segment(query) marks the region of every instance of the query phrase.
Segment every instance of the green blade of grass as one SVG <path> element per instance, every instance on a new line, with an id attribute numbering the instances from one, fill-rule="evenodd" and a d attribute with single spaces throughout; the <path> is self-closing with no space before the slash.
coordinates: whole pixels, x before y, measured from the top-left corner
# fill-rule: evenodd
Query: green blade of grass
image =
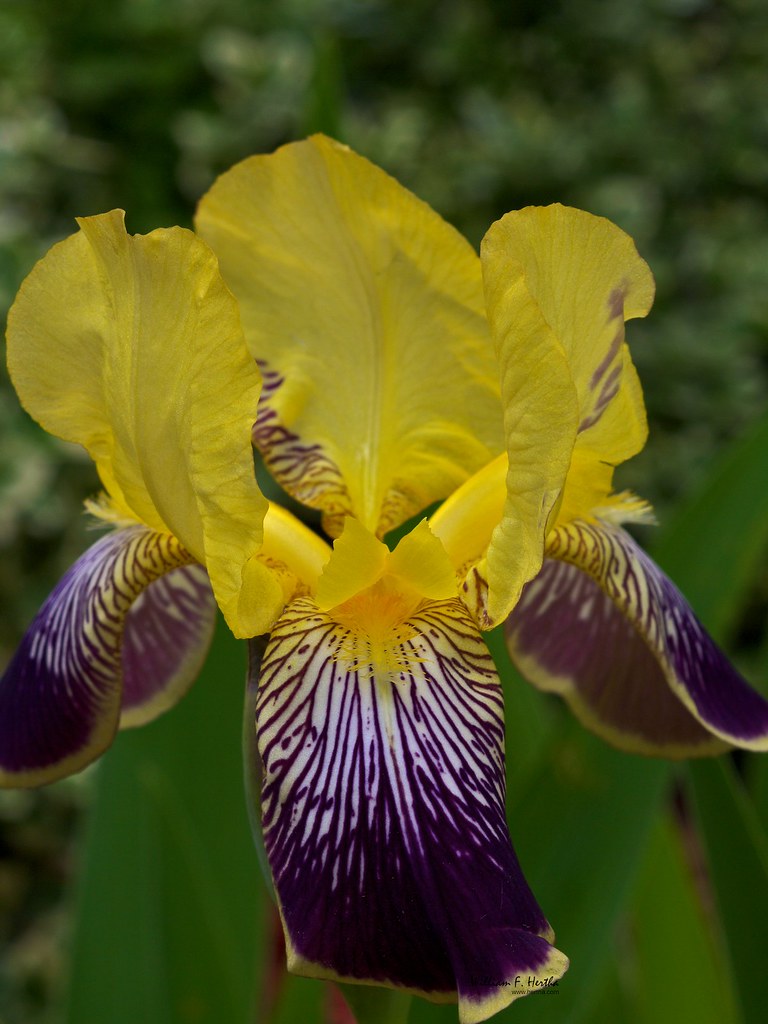
<path id="1" fill-rule="evenodd" d="M 677 1024 L 682 1020 L 694 1020 L 699 1024 L 735 1024 L 739 1020 L 729 965 L 705 912 L 700 890 L 682 846 L 680 834 L 670 819 L 657 822 L 633 895 L 632 924 L 629 940 L 634 954 L 628 987 L 628 1002 L 635 1011 L 632 1018 L 638 1024 Z"/>
<path id="2" fill-rule="evenodd" d="M 66 1024 L 170 1024 L 247 1024 L 254 1019 L 254 995 L 261 964 L 261 921 L 265 896 L 249 833 L 242 792 L 240 735 L 246 652 L 220 624 L 204 673 L 180 706 L 145 728 L 120 734 L 99 768 L 95 806 L 88 830 L 79 889 Z"/>
<path id="3" fill-rule="evenodd" d="M 704 623 L 716 639 L 722 640 L 732 628 L 742 607 L 745 595 L 754 580 L 755 564 L 768 543 L 768 416 L 756 423 L 746 435 L 735 442 L 714 464 L 711 472 L 698 490 L 662 530 L 653 546 L 654 557 L 684 592 Z"/>
<path id="4" fill-rule="evenodd" d="M 724 929 L 744 1022 L 756 1024 L 765 1020 L 765 1008 L 768 1003 L 768 975 L 765 971 L 765 951 L 768 946 L 768 841 L 749 798 L 730 761 L 723 758 L 692 763 L 689 767 L 690 786 L 705 848 L 709 875 L 720 920 Z"/>
<path id="5" fill-rule="evenodd" d="M 407 1024 L 411 1002 L 411 996 L 403 992 L 375 987 L 340 984 L 339 988 L 354 1014 L 357 1024 Z"/>
<path id="6" fill-rule="evenodd" d="M 764 473 L 768 444 L 768 420 L 766 416 L 717 461 L 699 492 L 683 507 L 662 534 L 653 555 L 678 584 L 719 643 L 733 627 L 754 579 L 759 557 L 768 542 L 768 474 Z M 690 763 L 689 782 L 719 918 L 724 934 L 744 1021 L 763 1020 L 768 990 L 762 967 L 768 936 L 768 879 L 765 856 L 766 838 L 748 795 L 727 758 Z"/>

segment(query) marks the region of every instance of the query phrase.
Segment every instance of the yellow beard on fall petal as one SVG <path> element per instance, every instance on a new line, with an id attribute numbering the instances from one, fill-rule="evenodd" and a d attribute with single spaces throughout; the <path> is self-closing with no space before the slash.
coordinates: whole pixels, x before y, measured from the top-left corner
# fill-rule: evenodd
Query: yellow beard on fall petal
<path id="1" fill-rule="evenodd" d="M 384 577 L 334 610 L 331 615 L 340 625 L 348 630 L 336 657 L 348 669 L 375 678 L 383 683 L 395 682 L 397 676 L 404 676 L 415 662 L 419 661 L 412 643 L 419 633 L 406 621 L 423 602 L 423 598 L 409 587 L 390 577 Z"/>
<path id="2" fill-rule="evenodd" d="M 405 680 L 412 667 L 421 660 L 417 652 L 419 632 L 408 621 L 425 602 L 446 600 L 457 595 L 454 568 L 441 542 L 431 532 L 425 519 L 404 537 L 392 552 L 358 521 L 348 518 L 341 536 L 335 541 L 332 556 L 323 569 L 317 588 L 317 604 L 338 627 L 335 660 L 347 670 L 376 680 L 382 693 L 392 691 L 388 684 Z"/>

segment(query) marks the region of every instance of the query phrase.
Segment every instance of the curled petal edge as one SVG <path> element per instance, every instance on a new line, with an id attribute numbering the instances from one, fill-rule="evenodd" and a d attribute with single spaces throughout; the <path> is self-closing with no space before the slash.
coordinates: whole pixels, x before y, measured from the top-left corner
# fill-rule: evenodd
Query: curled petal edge
<path id="1" fill-rule="evenodd" d="M 585 725 L 614 745 L 635 752 L 674 758 L 711 755 L 733 746 L 757 750 L 768 750 L 768 702 L 748 685 L 709 636 L 678 589 L 625 531 L 612 523 L 577 521 L 556 528 L 547 540 L 547 559 L 540 575 L 528 585 L 505 627 L 510 653 L 524 675 L 539 688 L 562 694 Z"/>
<path id="2" fill-rule="evenodd" d="M 25 787 L 36 786 L 73 774 L 97 758 L 111 743 L 119 724 L 132 725 L 150 720 L 180 698 L 193 681 L 205 657 L 215 621 L 215 605 L 205 574 L 175 538 L 137 525 L 115 530 L 98 539 L 67 572 L 42 606 L 0 681 L 0 785 Z"/>

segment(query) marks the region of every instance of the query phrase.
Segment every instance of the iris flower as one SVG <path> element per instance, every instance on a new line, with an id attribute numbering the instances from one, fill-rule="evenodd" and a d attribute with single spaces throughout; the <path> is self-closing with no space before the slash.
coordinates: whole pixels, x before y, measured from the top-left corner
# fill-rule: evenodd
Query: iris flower
<path id="1" fill-rule="evenodd" d="M 505 622 L 513 655 L 534 684 L 563 693 L 586 722 L 624 746 L 664 753 L 702 753 L 729 744 L 766 746 L 767 706 L 727 664 L 675 589 L 618 524 L 648 517 L 644 501 L 612 490 L 612 467 L 642 448 L 646 430 L 640 387 L 624 340 L 624 321 L 648 313 L 653 279 L 628 236 L 605 220 L 559 206 L 509 213 L 488 231 L 480 256 L 427 206 L 363 158 L 326 138 L 316 137 L 240 164 L 221 177 L 200 203 L 196 234 L 178 228 L 130 237 L 118 212 L 80 220 L 80 232 L 53 248 L 24 282 L 9 319 L 9 367 L 23 405 L 48 430 L 89 450 L 105 491 L 88 509 L 112 528 L 69 571 L 43 606 L 0 683 L 0 768 L 5 785 L 38 785 L 79 769 L 107 748 L 117 728 L 147 722 L 179 699 L 201 668 L 217 604 L 236 637 L 270 636 L 258 668 L 255 722 L 264 842 L 286 936 L 289 969 L 312 976 L 399 987 L 438 1001 L 457 1001 L 462 1024 L 487 1018 L 536 986 L 559 979 L 568 965 L 518 866 L 505 823 L 503 692 L 481 633 Z M 283 491 L 321 514 L 326 540 L 259 492 L 253 468 L 251 441 Z M 397 527 L 404 536 L 389 547 L 384 538 Z"/>

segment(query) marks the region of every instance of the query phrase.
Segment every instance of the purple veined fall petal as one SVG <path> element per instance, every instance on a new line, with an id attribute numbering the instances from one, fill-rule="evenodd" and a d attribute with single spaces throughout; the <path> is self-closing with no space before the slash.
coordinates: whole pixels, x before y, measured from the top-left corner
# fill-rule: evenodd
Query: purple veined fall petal
<path id="1" fill-rule="evenodd" d="M 567 968 L 567 958 L 550 944 L 554 936 L 524 878 L 510 841 L 505 816 L 503 697 L 493 661 L 466 609 L 457 599 L 426 602 L 382 640 L 358 632 L 319 609 L 311 598 L 299 598 L 288 607 L 272 634 L 262 663 L 256 709 L 258 745 L 263 764 L 262 821 L 265 845 L 285 929 L 290 971 L 305 975 L 394 986 L 443 1002 L 458 1001 L 461 1024 L 484 1020 L 531 989 L 514 983 L 517 977 L 557 980 Z"/>
<path id="2" fill-rule="evenodd" d="M 178 699 L 193 681 L 208 648 L 215 618 L 215 605 L 203 571 L 174 537 L 138 525 L 117 529 L 103 536 L 78 559 L 50 594 L 28 630 L 0 682 L 0 783 L 15 786 L 38 786 L 79 770 L 99 756 L 110 744 L 119 725 L 125 699 L 125 724 L 138 724 L 152 718 Z"/>
<path id="3" fill-rule="evenodd" d="M 603 522 L 574 521 L 556 529 L 547 544 L 548 557 L 539 576 L 526 586 L 520 601 L 506 623 L 509 652 L 523 674 L 540 689 L 561 693 L 583 723 L 614 745 L 630 751 L 669 757 L 687 757 L 717 753 L 731 745 L 755 749 L 768 749 L 768 702 L 748 685 L 707 633 L 678 589 L 631 537 L 619 527 Z"/>
<path id="4" fill-rule="evenodd" d="M 121 653 L 123 681 L 120 727 L 137 726 L 150 721 L 175 704 L 187 691 L 201 671 L 213 636 L 216 618 L 216 604 L 206 571 L 200 565 L 189 565 L 174 569 L 154 582 L 139 594 L 125 619 Z"/>

